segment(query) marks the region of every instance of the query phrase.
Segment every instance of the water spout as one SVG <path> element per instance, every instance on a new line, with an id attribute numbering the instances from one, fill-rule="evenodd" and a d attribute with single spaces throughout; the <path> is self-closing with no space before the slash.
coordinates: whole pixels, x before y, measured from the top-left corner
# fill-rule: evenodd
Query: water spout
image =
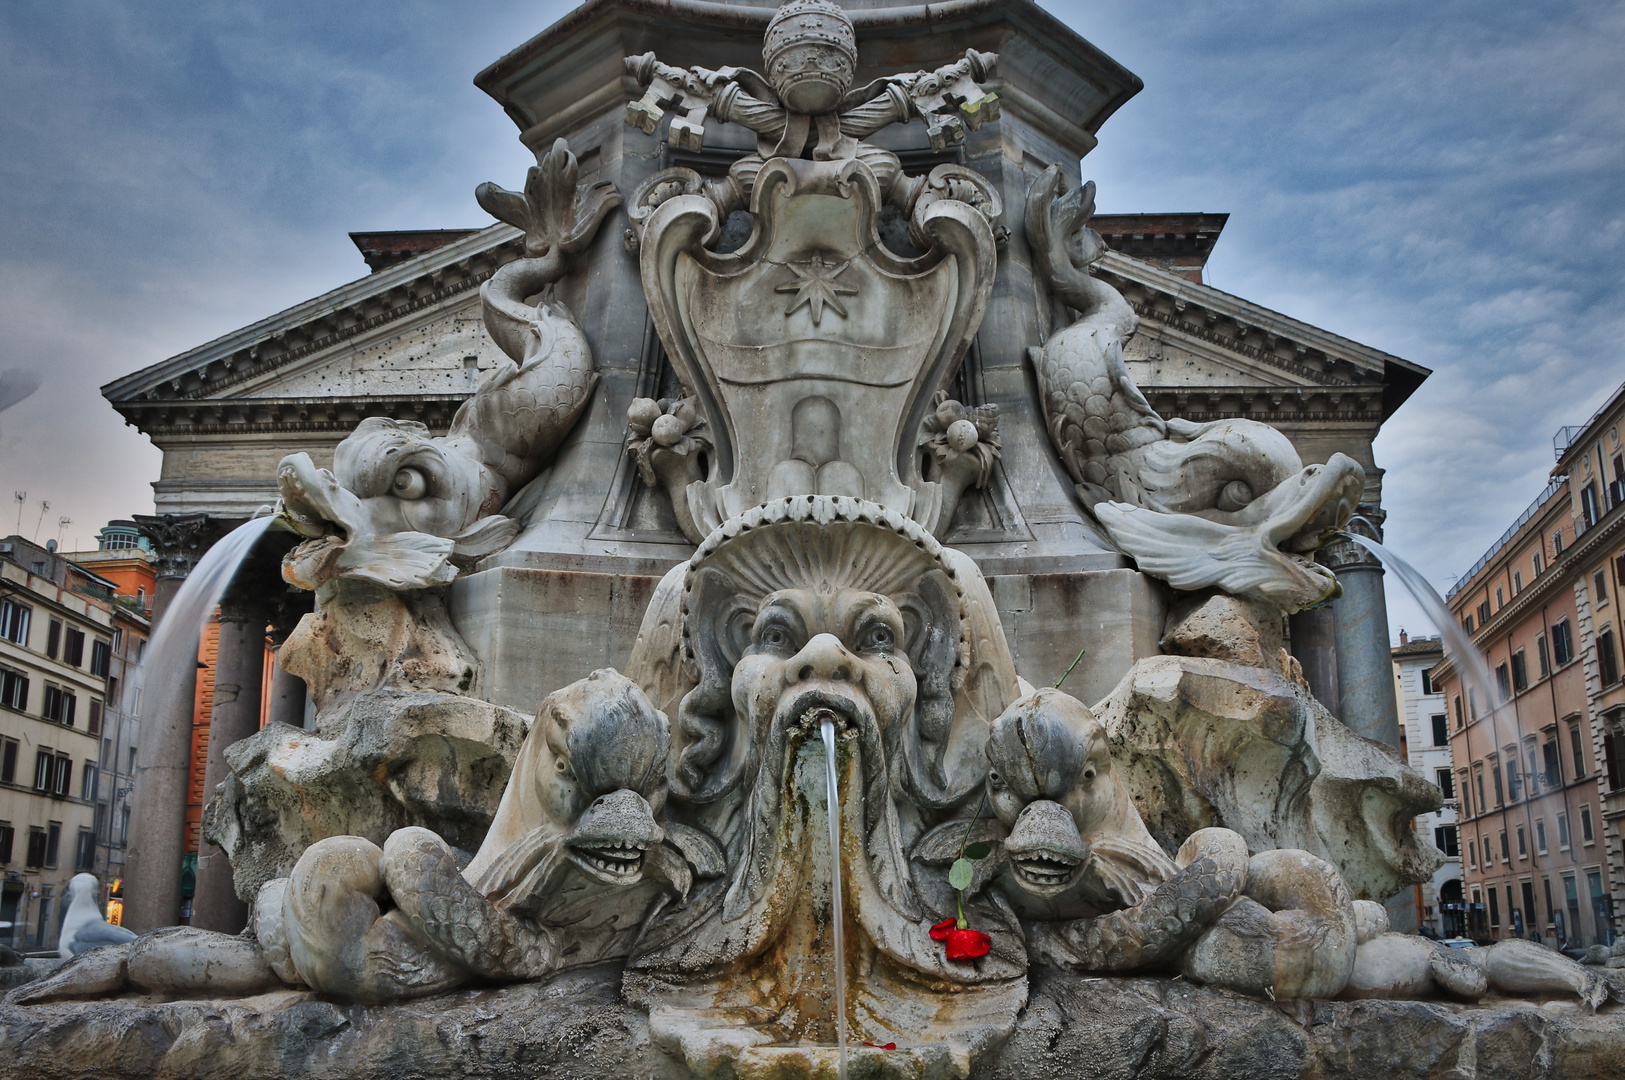
<path id="1" fill-rule="evenodd" d="M 1345 535 L 1370 551 L 1394 573 L 1439 630 L 1447 654 L 1461 672 L 1464 681 L 1483 706 L 1489 708 L 1493 719 L 1498 699 L 1492 695 L 1492 680 L 1488 662 L 1473 642 L 1471 636 L 1453 616 L 1444 600 L 1420 572 L 1376 541 L 1350 531 Z"/>
<path id="2" fill-rule="evenodd" d="M 827 811 L 830 848 L 835 988 L 835 1020 L 838 1048 L 838 1080 L 847 1080 L 847 1048 L 845 1007 L 846 987 L 843 905 L 839 815 L 840 811 L 836 756 L 836 731 L 834 721 L 826 715 L 821 721 L 820 729 L 826 757 Z"/>
<path id="3" fill-rule="evenodd" d="M 163 695 L 166 686 L 174 684 L 174 675 L 196 665 L 199 634 L 218 604 L 241 564 L 274 521 L 272 516 L 252 518 L 227 534 L 204 554 L 168 606 L 135 674 L 134 685 L 139 688 L 152 684 L 155 693 Z M 146 694 L 150 704 L 154 694 Z"/>

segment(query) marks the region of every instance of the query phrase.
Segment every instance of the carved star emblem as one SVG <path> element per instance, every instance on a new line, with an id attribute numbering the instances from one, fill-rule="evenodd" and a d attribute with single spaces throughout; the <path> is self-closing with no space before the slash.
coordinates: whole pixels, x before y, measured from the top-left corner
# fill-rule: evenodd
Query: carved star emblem
<path id="1" fill-rule="evenodd" d="M 815 258 L 804 264 L 785 264 L 797 276 L 795 280 L 776 286 L 775 291 L 781 293 L 795 292 L 795 295 L 785 313 L 788 317 L 804 304 L 808 305 L 814 326 L 819 325 L 826 304 L 844 319 L 848 313 L 838 297 L 844 295 L 857 295 L 857 289 L 836 280 L 849 264 L 843 263 L 838 265 L 826 263 L 820 258 Z"/>

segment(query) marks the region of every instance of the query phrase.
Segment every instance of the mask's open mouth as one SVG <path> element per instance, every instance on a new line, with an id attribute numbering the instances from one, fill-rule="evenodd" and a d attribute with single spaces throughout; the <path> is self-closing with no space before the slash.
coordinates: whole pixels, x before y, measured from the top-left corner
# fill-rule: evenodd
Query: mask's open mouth
<path id="1" fill-rule="evenodd" d="M 641 878 L 644 856 L 648 846 L 640 841 L 570 841 L 567 846 L 569 858 L 579 868 L 589 876 L 605 884 L 617 885 L 634 883 Z"/>

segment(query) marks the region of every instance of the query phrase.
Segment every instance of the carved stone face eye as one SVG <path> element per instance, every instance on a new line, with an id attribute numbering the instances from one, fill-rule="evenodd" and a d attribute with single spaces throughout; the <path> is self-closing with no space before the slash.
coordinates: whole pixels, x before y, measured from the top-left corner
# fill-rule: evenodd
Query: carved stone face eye
<path id="1" fill-rule="evenodd" d="M 782 626 L 770 624 L 762 629 L 757 636 L 757 646 L 767 650 L 777 652 L 787 651 L 790 647 L 791 641 L 789 634 Z"/>
<path id="2" fill-rule="evenodd" d="M 892 629 L 882 623 L 870 626 L 863 631 L 860 641 L 860 650 L 868 652 L 886 652 L 891 651 L 895 643 L 895 639 Z"/>
<path id="3" fill-rule="evenodd" d="M 996 769 L 990 769 L 987 775 L 988 783 L 993 790 L 1000 791 L 1005 789 L 1006 783 Z"/>
<path id="4" fill-rule="evenodd" d="M 392 484 L 392 492 L 396 497 L 404 499 L 420 499 L 427 493 L 427 482 L 423 474 L 415 468 L 403 468 L 397 471 Z"/>
<path id="5" fill-rule="evenodd" d="M 1092 762 L 1086 765 L 1081 774 L 1080 782 L 1086 785 L 1092 783 L 1097 774 L 1097 766 Z"/>

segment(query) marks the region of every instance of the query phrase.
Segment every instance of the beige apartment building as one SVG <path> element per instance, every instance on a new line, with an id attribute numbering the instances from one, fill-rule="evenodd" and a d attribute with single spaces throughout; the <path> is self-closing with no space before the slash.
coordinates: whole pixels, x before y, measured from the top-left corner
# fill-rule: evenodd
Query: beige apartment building
<path id="1" fill-rule="evenodd" d="M 1569 476 L 1570 509 L 1575 536 L 1566 556 L 1572 562 L 1578 644 L 1587 709 L 1593 725 L 1593 737 L 1600 766 L 1597 778 L 1606 853 L 1607 908 L 1618 918 L 1625 917 L 1625 853 L 1622 849 L 1622 820 L 1625 816 L 1625 682 L 1622 678 L 1621 647 L 1625 626 L 1620 614 L 1620 594 L 1625 585 L 1625 487 L 1625 386 L 1621 386 L 1586 424 L 1561 430 L 1553 446 L 1557 454 L 1556 472 Z"/>
<path id="2" fill-rule="evenodd" d="M 1435 669 L 1434 678 L 1449 704 L 1452 756 L 1458 796 L 1459 836 L 1469 933 L 1483 940 L 1519 936 L 1577 945 L 1611 942 L 1619 929 L 1614 910 L 1625 884 L 1619 846 L 1620 772 L 1613 749 L 1621 712 L 1615 599 L 1620 580 L 1619 550 L 1625 543 L 1617 463 L 1596 453 L 1618 443 L 1619 395 L 1584 427 L 1564 429 L 1557 438 L 1558 461 L 1548 487 L 1448 594 L 1449 607 L 1489 662 L 1490 686 L 1477 688 L 1451 658 Z M 1613 701 L 1613 735 L 1603 717 Z"/>
<path id="3" fill-rule="evenodd" d="M 66 885 L 76 873 L 96 867 L 96 805 L 99 790 L 106 680 L 115 650 L 115 619 L 111 609 L 112 583 L 16 535 L 0 541 L 0 875 L 0 939 L 28 951 L 55 948 Z"/>

